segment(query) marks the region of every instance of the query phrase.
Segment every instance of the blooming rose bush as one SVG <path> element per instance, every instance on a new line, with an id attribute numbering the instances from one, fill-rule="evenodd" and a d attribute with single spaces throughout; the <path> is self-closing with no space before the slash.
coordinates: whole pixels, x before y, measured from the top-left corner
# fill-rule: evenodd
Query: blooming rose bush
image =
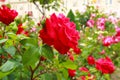
<path id="1" fill-rule="evenodd" d="M 111 15 L 106 15 L 106 14 L 99 11 L 99 9 L 98 9 L 93 6 L 87 6 L 87 10 L 83 13 L 81 13 L 78 11 L 74 14 L 71 9 L 67 16 L 67 18 L 64 14 L 60 14 L 56 15 L 55 12 L 47 17 L 45 15 L 41 17 L 40 21 L 36 24 L 31 17 L 32 15 L 27 14 L 22 16 L 18 15 L 17 11 L 11 9 L 4 5 L 0 7 L 0 26 L 1 24 L 0 33 L 0 79 L 7 80 L 110 80 L 111 78 L 111 74 L 115 72 L 116 69 L 120 67 L 119 59 L 120 36 L 119 19 L 113 17 L 115 16 Z M 44 3 L 41 2 L 42 6 Z M 34 1 L 32 2 L 36 5 Z M 4 16 L 7 14 L 9 16 Z"/>

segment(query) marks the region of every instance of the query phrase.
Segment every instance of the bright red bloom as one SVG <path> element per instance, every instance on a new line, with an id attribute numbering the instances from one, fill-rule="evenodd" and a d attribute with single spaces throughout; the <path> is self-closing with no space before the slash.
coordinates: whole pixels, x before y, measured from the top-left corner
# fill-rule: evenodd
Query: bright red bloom
<path id="1" fill-rule="evenodd" d="M 76 70 L 68 69 L 68 73 L 70 77 L 74 77 L 76 74 Z"/>
<path id="2" fill-rule="evenodd" d="M 18 14 L 15 10 L 11 10 L 11 9 L 4 5 L 2 5 L 0 9 L 0 21 L 5 24 L 8 25 L 12 22 L 13 22 L 15 18 Z"/>
<path id="3" fill-rule="evenodd" d="M 22 24 L 21 22 L 18 26 L 18 32 L 17 30 L 16 34 L 25 34 L 27 37 L 29 35 L 27 31 L 24 30 L 24 28 L 22 28 Z"/>
<path id="4" fill-rule="evenodd" d="M 74 51 L 79 52 L 81 51 L 79 49 L 78 51 L 77 45 L 78 47 L 78 43 L 79 37 L 80 39 L 79 33 L 76 29 L 76 27 L 74 23 L 69 21 L 71 20 L 70 19 L 65 17 L 63 14 L 59 14 L 57 17 L 55 14 L 53 14 L 49 17 L 51 18 L 47 18 L 45 24 L 44 28 L 41 30 L 40 31 L 40 37 L 42 38 L 43 42 L 50 46 L 54 46 L 54 48 L 62 54 L 66 54 L 69 50 L 71 47 Z"/>
<path id="5" fill-rule="evenodd" d="M 106 57 L 107 58 L 101 58 L 96 61 L 95 66 L 96 64 L 96 69 L 100 71 L 104 74 L 110 74 L 114 72 L 115 71 L 115 67 L 113 63 L 110 58 Z"/>
<path id="6" fill-rule="evenodd" d="M 95 60 L 93 56 L 88 56 L 87 61 L 89 65 L 94 65 L 95 64 Z"/>
<path id="7" fill-rule="evenodd" d="M 107 36 L 109 37 L 105 37 L 103 40 L 103 44 L 104 46 L 108 46 L 112 45 L 115 41 L 114 41 L 113 37 Z"/>

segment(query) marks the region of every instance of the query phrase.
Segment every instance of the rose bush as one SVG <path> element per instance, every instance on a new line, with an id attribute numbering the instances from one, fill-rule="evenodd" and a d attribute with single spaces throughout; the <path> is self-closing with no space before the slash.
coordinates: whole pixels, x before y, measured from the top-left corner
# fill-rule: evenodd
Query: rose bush
<path id="1" fill-rule="evenodd" d="M 57 15 L 54 13 L 48 16 L 50 17 L 45 16 L 45 12 L 41 12 L 42 14 L 40 21 L 36 24 L 31 17 L 33 15 L 26 14 L 22 16 L 16 16 L 18 15 L 17 11 L 11 9 L 4 5 L 5 6 L 1 6 L 0 11 L 0 22 L 1 20 L 0 27 L 1 25 L 0 32 L 0 79 L 5 80 L 110 80 L 111 78 L 111 74 L 120 67 L 119 59 L 120 59 L 119 49 L 120 47 L 120 30 L 119 26 L 120 21 L 112 15 L 110 14 L 108 15 L 102 12 L 97 8 L 96 7 L 87 5 L 86 10 L 83 14 L 83 12 L 76 11 L 78 12 L 73 13 L 71 9 L 67 16 L 67 17 L 63 14 L 59 14 Z M 29 0 L 32 2 L 36 5 L 36 1 L 38 1 L 45 9 L 45 5 L 50 4 L 55 1 L 53 0 L 46 2 L 43 0 L 40 1 L 39 0 L 33 1 L 35 0 Z M 7 14 L 9 16 L 4 16 Z"/>

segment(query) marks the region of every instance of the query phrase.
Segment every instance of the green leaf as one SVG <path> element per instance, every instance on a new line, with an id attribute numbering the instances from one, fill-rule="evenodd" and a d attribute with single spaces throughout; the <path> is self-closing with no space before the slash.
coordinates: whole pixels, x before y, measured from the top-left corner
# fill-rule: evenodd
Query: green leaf
<path id="1" fill-rule="evenodd" d="M 58 73 L 57 74 L 56 72 L 57 80 L 62 80 L 62 74 Z"/>
<path id="2" fill-rule="evenodd" d="M 54 57 L 53 50 L 50 46 L 46 45 L 43 45 L 42 48 L 42 55 L 43 55 L 48 58 L 48 59 L 53 60 Z"/>
<path id="3" fill-rule="evenodd" d="M 34 67 L 36 63 L 39 59 L 40 53 L 39 52 L 39 48 L 37 47 L 33 47 L 35 46 L 31 47 L 27 50 L 25 52 L 22 56 L 22 59 L 24 66 L 30 66 Z"/>
<path id="4" fill-rule="evenodd" d="M 0 67 L 0 79 L 1 79 L 6 76 L 13 72 L 18 65 L 19 67 L 19 63 L 15 61 L 11 60 L 8 60 L 7 62 Z"/>
<path id="5" fill-rule="evenodd" d="M 0 39 L 0 44 L 5 42 L 9 39 Z"/>
<path id="6" fill-rule="evenodd" d="M 5 43 L 5 47 L 8 47 L 13 46 L 13 40 L 12 39 L 8 39 Z"/>
<path id="7" fill-rule="evenodd" d="M 57 75 L 55 74 L 48 73 L 44 74 L 41 76 L 43 78 L 40 80 L 57 80 Z"/>
<path id="8" fill-rule="evenodd" d="M 3 48 L 0 49 L 0 54 L 4 52 Z"/>
<path id="9" fill-rule="evenodd" d="M 24 39 L 20 41 L 21 43 L 22 44 L 26 46 L 37 46 L 38 44 L 38 40 L 35 38 L 28 38 Z"/>
<path id="10" fill-rule="evenodd" d="M 6 53 L 7 52 L 12 56 L 15 54 L 16 50 L 17 49 L 13 46 L 9 46 L 11 47 L 5 48 Z"/>
<path id="11" fill-rule="evenodd" d="M 6 72 L 0 72 L 0 79 L 1 79 L 6 76 L 13 72 L 14 70 L 13 68 L 13 70 Z"/>
<path id="12" fill-rule="evenodd" d="M 68 70 L 67 69 L 63 69 L 62 71 L 63 73 L 63 77 L 64 75 L 65 80 L 68 80 Z"/>
<path id="13" fill-rule="evenodd" d="M 7 72 L 17 67 L 18 65 L 18 63 L 14 61 L 10 60 L 7 61 L 7 62 L 0 67 L 0 71 L 3 72 Z"/>
<path id="14" fill-rule="evenodd" d="M 73 61 L 67 60 L 67 61 L 60 64 L 62 66 L 68 69 L 76 69 L 77 67 L 77 66 Z"/>
<path id="15" fill-rule="evenodd" d="M 75 16 L 72 10 L 71 9 L 68 13 L 67 17 L 69 17 L 71 21 L 75 22 Z"/>
<path id="16" fill-rule="evenodd" d="M 7 36 L 14 40 L 15 40 L 17 39 L 17 35 L 14 33 L 10 32 L 6 34 L 9 35 Z"/>

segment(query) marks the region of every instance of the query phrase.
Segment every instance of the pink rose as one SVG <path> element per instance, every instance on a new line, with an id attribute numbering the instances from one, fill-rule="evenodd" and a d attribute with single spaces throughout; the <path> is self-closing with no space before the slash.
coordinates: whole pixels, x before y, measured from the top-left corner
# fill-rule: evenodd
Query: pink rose
<path id="1" fill-rule="evenodd" d="M 101 30 L 105 30 L 105 22 L 106 22 L 105 18 L 98 18 L 97 23 L 97 28 Z"/>
<path id="2" fill-rule="evenodd" d="M 94 13 L 92 13 L 90 17 L 92 19 L 96 17 L 96 14 Z"/>
<path id="3" fill-rule="evenodd" d="M 104 36 L 101 34 L 98 35 L 98 40 L 100 40 L 104 39 Z"/>
<path id="4" fill-rule="evenodd" d="M 11 9 L 4 5 L 2 5 L 0 9 L 0 21 L 5 24 L 8 25 L 12 22 L 13 22 L 15 18 L 18 14 L 15 10 L 11 10 Z"/>
<path id="5" fill-rule="evenodd" d="M 110 58 L 106 57 L 107 58 L 101 58 L 96 61 L 95 66 L 96 64 L 96 69 L 100 71 L 104 74 L 110 74 L 114 72 L 115 71 L 115 67 Z"/>
<path id="6" fill-rule="evenodd" d="M 94 65 L 95 64 L 95 60 L 93 56 L 88 56 L 87 61 L 89 65 Z"/>
<path id="7" fill-rule="evenodd" d="M 74 77 L 76 74 L 76 70 L 68 69 L 68 73 L 70 77 Z"/>
<path id="8" fill-rule="evenodd" d="M 78 53 L 80 51 L 77 46 L 78 46 L 78 42 L 79 38 L 80 38 L 79 33 L 76 29 L 76 27 L 74 23 L 69 21 L 71 20 L 70 19 L 65 17 L 63 14 L 59 14 L 57 17 L 55 14 L 52 14 L 49 19 L 48 17 L 45 22 L 45 25 L 41 31 L 40 29 L 40 36 L 44 43 L 45 43 L 50 46 L 54 46 L 54 48 L 62 54 L 66 54 L 69 50 L 71 48 Z"/>
<path id="9" fill-rule="evenodd" d="M 88 20 L 87 23 L 88 28 L 89 27 L 93 27 L 95 23 L 94 20 Z"/>
<path id="10" fill-rule="evenodd" d="M 80 67 L 79 70 L 83 72 L 89 72 L 89 70 L 85 67 Z"/>
<path id="11" fill-rule="evenodd" d="M 113 44 L 114 42 L 114 41 L 113 37 L 107 36 L 109 37 L 105 37 L 103 40 L 103 45 L 105 46 L 109 46 Z"/>
<path id="12" fill-rule="evenodd" d="M 116 27 L 116 35 L 114 36 L 120 36 L 120 28 L 118 27 Z"/>
<path id="13" fill-rule="evenodd" d="M 108 19 L 110 21 L 114 24 L 117 22 L 117 18 L 113 16 L 109 16 Z"/>
<path id="14" fill-rule="evenodd" d="M 31 32 L 36 32 L 36 27 L 32 27 L 30 31 Z"/>
<path id="15" fill-rule="evenodd" d="M 116 27 L 116 33 L 114 37 L 113 38 L 115 43 L 116 43 L 120 42 L 120 28 L 118 27 Z"/>

